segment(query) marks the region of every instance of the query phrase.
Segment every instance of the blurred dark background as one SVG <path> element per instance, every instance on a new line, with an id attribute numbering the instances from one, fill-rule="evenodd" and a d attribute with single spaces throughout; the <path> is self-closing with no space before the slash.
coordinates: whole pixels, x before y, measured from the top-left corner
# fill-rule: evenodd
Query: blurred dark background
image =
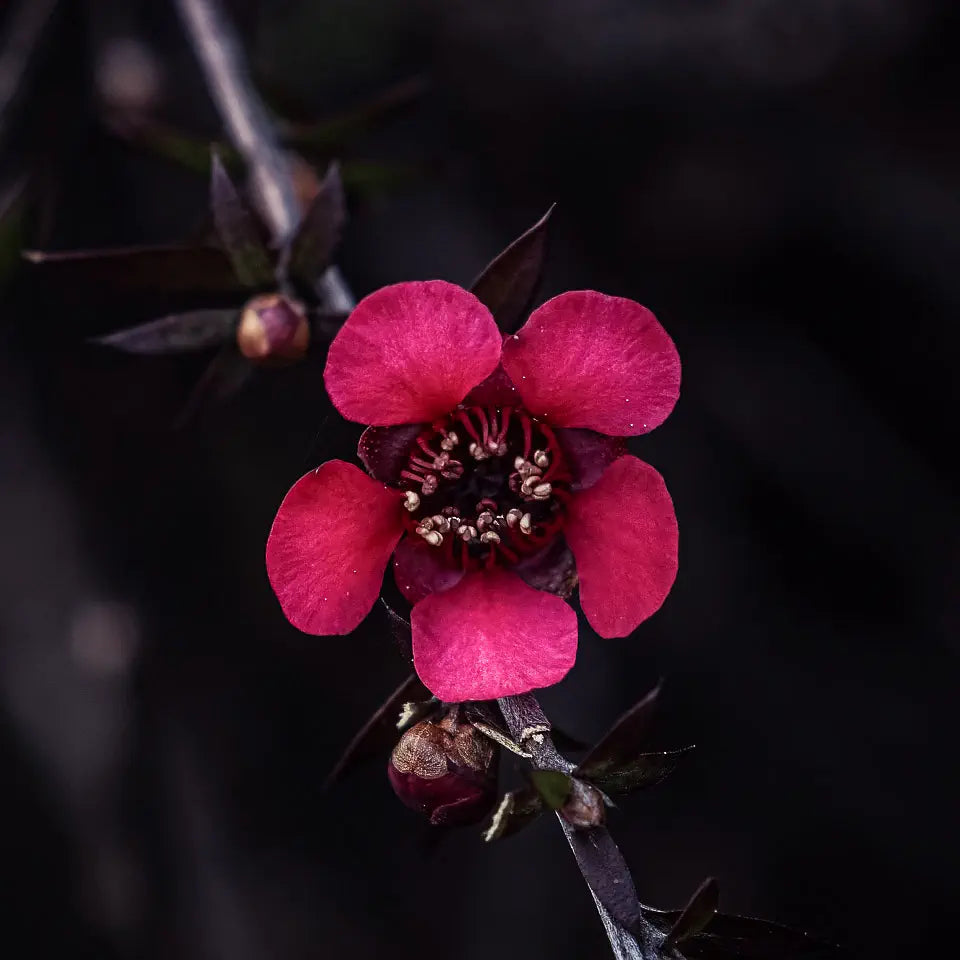
<path id="1" fill-rule="evenodd" d="M 354 166 L 352 219 L 338 262 L 358 296 L 397 280 L 440 277 L 466 284 L 491 256 L 557 201 L 544 295 L 591 287 L 649 304 L 675 339 L 685 366 L 682 399 L 668 423 L 633 447 L 667 477 L 681 525 L 681 575 L 663 610 L 628 640 L 600 641 L 585 629 L 576 670 L 541 698 L 554 720 L 582 737 L 596 736 L 662 674 L 668 679 L 655 746 L 699 745 L 691 760 L 661 787 L 627 800 L 610 820 L 646 903 L 677 907 L 706 874 L 719 877 L 724 911 L 767 916 L 846 943 L 857 957 L 919 956 L 956 936 L 957 487 L 951 451 L 956 445 L 960 206 L 956 105 L 960 11 L 950 0 L 522 0 L 507 3 L 276 0 L 233 4 L 260 87 L 300 118 L 340 116 L 414 76 L 426 90 L 405 112 L 329 148 Z M 60 3 L 20 90 L 0 110 L 0 187 L 27 207 L 27 216 L 5 216 L 0 284 L 0 855 L 3 941 L 27 943 L 30 956 L 198 958 L 415 957 L 604 957 L 607 948 L 596 914 L 560 833 L 548 820 L 491 848 L 470 830 L 424 844 L 425 827 L 391 795 L 379 760 L 325 796 L 320 784 L 354 730 L 407 671 L 378 610 L 350 638 L 308 638 L 287 625 L 265 579 L 262 546 L 286 487 L 322 459 L 351 456 L 360 428 L 338 421 L 322 389 L 322 358 L 267 374 L 184 430 L 170 428 L 208 357 L 132 358 L 87 344 L 86 336 L 124 325 L 127 315 L 50 308 L 50 290 L 17 264 L 17 243 L 60 249 L 180 240 L 198 229 L 206 206 L 204 177 L 117 134 L 117 111 L 140 111 L 205 143 L 221 129 L 171 5 L 139 0 Z M 0 2 L 0 38 L 42 6 Z M 17 70 L 0 60 L 0 95 Z"/>

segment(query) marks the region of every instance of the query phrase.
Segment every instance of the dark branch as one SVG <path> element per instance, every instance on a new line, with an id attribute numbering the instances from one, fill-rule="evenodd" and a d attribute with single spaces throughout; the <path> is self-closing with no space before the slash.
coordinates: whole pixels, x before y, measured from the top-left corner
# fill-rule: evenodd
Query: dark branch
<path id="1" fill-rule="evenodd" d="M 237 33 L 218 0 L 174 0 L 205 76 L 210 93 L 217 107 L 230 138 L 247 163 L 257 204 L 279 245 L 292 237 L 301 217 L 292 178 L 290 164 L 278 141 L 274 125 L 250 79 Z M 319 289 L 326 311 L 349 312 L 354 305 L 353 297 L 338 270 L 330 266 L 321 278 Z"/>
<path id="2" fill-rule="evenodd" d="M 600 873 L 615 884 L 629 889 L 618 892 L 636 899 L 628 869 L 619 850 L 605 827 L 590 828 L 590 841 L 586 842 L 586 833 L 573 827 L 558 814 L 559 820 L 593 898 L 615 957 L 619 960 L 658 960 L 678 956 L 673 950 L 663 951 L 663 937 L 641 914 L 637 903 L 637 919 L 631 931 L 616 920 L 603 902 L 605 891 L 599 889 L 597 864 L 587 862 L 587 857 L 593 859 L 602 858 Z M 533 764 L 538 768 L 571 773 L 576 767 L 557 751 L 550 734 L 551 726 L 535 697 L 530 694 L 499 699 L 498 703 L 511 735 L 517 743 L 531 754 Z"/>

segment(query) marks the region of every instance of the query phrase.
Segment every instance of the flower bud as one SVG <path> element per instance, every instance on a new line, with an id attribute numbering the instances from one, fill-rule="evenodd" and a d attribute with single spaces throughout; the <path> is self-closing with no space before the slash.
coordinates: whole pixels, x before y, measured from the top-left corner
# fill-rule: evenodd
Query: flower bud
<path id="1" fill-rule="evenodd" d="M 405 732 L 393 750 L 388 767 L 388 776 L 395 792 L 404 804 L 427 815 L 432 825 L 460 825 L 476 823 L 483 819 L 492 807 L 496 792 L 496 757 L 494 744 L 468 722 L 459 722 L 456 707 L 440 721 L 423 720 Z"/>
<path id="2" fill-rule="evenodd" d="M 562 817 L 575 828 L 584 829 L 600 825 L 605 821 L 605 809 L 603 797 L 595 787 L 575 778 L 571 778 L 571 792 L 559 812 Z"/>
<path id="3" fill-rule="evenodd" d="M 300 360 L 305 354 L 309 345 L 310 328 L 302 307 L 294 301 L 279 293 L 254 296 L 244 307 L 237 330 L 237 342 L 241 353 L 250 360 L 258 363 L 273 364 Z"/>

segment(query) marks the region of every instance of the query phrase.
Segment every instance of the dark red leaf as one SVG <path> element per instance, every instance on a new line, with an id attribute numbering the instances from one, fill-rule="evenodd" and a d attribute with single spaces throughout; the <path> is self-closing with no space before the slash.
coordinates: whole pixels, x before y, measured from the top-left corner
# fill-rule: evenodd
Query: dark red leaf
<path id="1" fill-rule="evenodd" d="M 396 743 L 402 731 L 398 724 L 404 704 L 410 702 L 420 704 L 433 704 L 432 695 L 422 684 L 416 674 L 411 674 L 393 691 L 352 739 L 325 781 L 324 788 L 328 787 L 366 760 L 381 753 L 386 754 Z M 420 711 L 413 711 L 404 725 L 404 729 L 424 714 Z"/>
<path id="2" fill-rule="evenodd" d="M 472 284 L 470 289 L 490 310 L 502 331 L 508 334 L 514 333 L 523 323 L 541 278 L 544 262 L 548 221 L 555 207 L 551 207 L 542 218 L 498 255 L 483 271 Z"/>
<path id="3" fill-rule="evenodd" d="M 593 774 L 601 774 L 610 769 L 634 759 L 640 751 L 640 746 L 646 738 L 662 687 L 662 680 L 633 706 L 620 717 L 580 763 L 579 771 L 592 778 Z"/>
<path id="4" fill-rule="evenodd" d="M 154 355 L 164 355 L 196 351 L 218 345 L 231 338 L 237 319 L 236 309 L 220 310 L 212 309 L 171 315 L 94 339 L 96 342 L 128 353 Z"/>
<path id="5" fill-rule="evenodd" d="M 692 936 L 682 944 L 682 954 L 690 960 L 836 960 L 844 955 L 844 951 L 836 945 L 822 942 L 802 932 L 766 920 L 716 913 L 704 930 Z M 660 911 L 643 907 L 644 916 L 663 933 L 667 934 L 681 916 L 682 911 Z"/>
<path id="6" fill-rule="evenodd" d="M 211 209 L 217 234 L 240 282 L 247 287 L 255 289 L 270 285 L 273 280 L 274 271 L 269 254 L 264 244 L 256 222 L 246 207 L 217 153 L 213 152 L 211 163 Z"/>
<path id="7" fill-rule="evenodd" d="M 719 890 L 716 880 L 712 877 L 706 879 L 693 894 L 690 900 L 677 917 L 667 934 L 664 946 L 666 947 L 680 944 L 702 931 L 713 918 L 717 911 L 719 899 Z"/>
<path id="8" fill-rule="evenodd" d="M 346 202 L 338 165 L 334 163 L 329 167 L 316 195 L 298 227 L 290 243 L 288 269 L 291 278 L 311 291 L 330 261 L 334 250 L 339 241 L 346 218 Z"/>
<path id="9" fill-rule="evenodd" d="M 683 756 L 692 750 L 692 745 L 677 750 L 642 753 L 616 766 L 605 768 L 603 772 L 588 772 L 582 765 L 578 767 L 576 772 L 610 795 L 621 796 L 658 784 L 671 774 L 677 766 Z"/>
<path id="10" fill-rule="evenodd" d="M 224 252 L 213 247 L 133 247 L 125 248 L 56 252 L 24 251 L 24 257 L 30 264 L 37 293 L 49 301 L 69 319 L 75 311 L 102 310 L 107 317 L 118 312 L 145 320 L 160 314 L 211 307 L 241 306 L 247 295 Z"/>

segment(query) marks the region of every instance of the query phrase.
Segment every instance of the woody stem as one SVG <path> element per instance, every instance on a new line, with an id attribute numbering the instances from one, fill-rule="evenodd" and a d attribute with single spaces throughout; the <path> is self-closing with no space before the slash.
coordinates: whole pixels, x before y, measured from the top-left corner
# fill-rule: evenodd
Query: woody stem
<path id="1" fill-rule="evenodd" d="M 271 119 L 249 76 L 238 34 L 219 0 L 174 0 L 206 80 L 209 92 L 216 105 L 229 137 L 247 164 L 258 206 L 278 244 L 288 240 L 297 228 L 301 215 L 294 186 L 290 164 L 281 148 Z M 332 266 L 325 271 L 318 285 L 324 308 L 331 313 L 348 313 L 355 305 L 354 298 L 338 269 Z"/>
<path id="2" fill-rule="evenodd" d="M 599 826 L 584 830 L 574 828 L 557 813 L 558 819 L 593 899 L 616 960 L 662 960 L 680 956 L 672 948 L 663 949 L 663 936 L 644 918 L 637 904 L 637 920 L 629 930 L 615 918 L 604 904 L 605 887 L 616 890 L 618 898 L 626 894 L 636 902 L 636 894 L 627 864 L 606 828 Z M 534 695 L 528 694 L 501 698 L 498 703 L 512 738 L 531 754 L 531 761 L 537 769 L 554 770 L 570 774 L 576 766 L 558 752 L 550 735 L 551 725 Z"/>

